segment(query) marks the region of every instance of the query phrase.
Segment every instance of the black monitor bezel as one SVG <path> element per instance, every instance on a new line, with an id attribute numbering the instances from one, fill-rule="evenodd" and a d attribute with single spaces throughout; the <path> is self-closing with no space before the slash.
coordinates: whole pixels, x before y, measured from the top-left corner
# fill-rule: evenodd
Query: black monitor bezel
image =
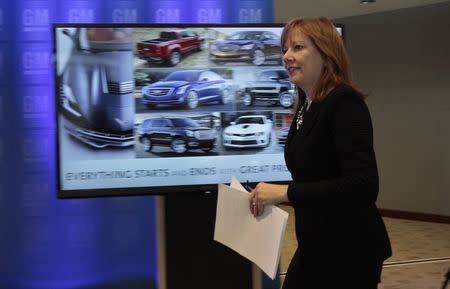
<path id="1" fill-rule="evenodd" d="M 57 197 L 60 199 L 85 198 L 102 197 L 127 196 L 158 195 L 163 195 L 193 192 L 203 192 L 208 193 L 217 191 L 217 184 L 184 185 L 164 186 L 133 187 L 119 188 L 62 190 L 61 185 L 60 151 L 59 136 L 61 129 L 58 120 L 59 113 L 58 94 L 58 89 L 56 59 L 56 30 L 59 28 L 69 27 L 84 28 L 103 28 L 107 27 L 128 28 L 184 28 L 209 27 L 232 28 L 284 27 L 284 23 L 216 23 L 218 24 L 210 23 L 205 24 L 193 23 L 161 23 L 157 24 L 123 23 L 104 23 L 100 24 L 92 23 L 55 23 L 52 25 L 53 47 L 53 69 L 55 111 L 54 115 L 56 124 L 56 159 L 56 174 Z M 341 37 L 345 41 L 344 25 L 333 23 L 336 27 L 341 29 Z M 289 181 L 275 181 L 271 183 L 284 184 L 290 183 Z M 249 183 L 250 187 L 256 185 L 256 183 Z"/>

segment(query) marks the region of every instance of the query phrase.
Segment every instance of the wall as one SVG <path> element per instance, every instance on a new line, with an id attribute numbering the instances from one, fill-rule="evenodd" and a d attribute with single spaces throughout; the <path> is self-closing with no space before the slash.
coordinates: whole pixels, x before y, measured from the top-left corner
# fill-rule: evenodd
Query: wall
<path id="1" fill-rule="evenodd" d="M 450 38 L 447 30 L 450 25 L 450 3 L 434 5 L 351 18 L 335 20 L 346 25 L 346 41 L 352 61 L 355 80 L 369 95 L 368 102 L 373 116 L 375 139 L 375 147 L 378 158 L 380 175 L 380 196 L 378 204 L 381 208 L 450 215 L 450 54 Z"/>
<path id="2" fill-rule="evenodd" d="M 333 20 L 345 25 L 345 41 L 352 61 L 354 77 L 359 87 L 369 94 L 367 102 L 371 111 L 374 125 L 375 146 L 380 174 L 380 192 L 378 204 L 380 208 L 446 215 L 450 215 L 450 53 L 450 39 L 448 31 L 450 24 L 450 2 L 440 4 Z"/>

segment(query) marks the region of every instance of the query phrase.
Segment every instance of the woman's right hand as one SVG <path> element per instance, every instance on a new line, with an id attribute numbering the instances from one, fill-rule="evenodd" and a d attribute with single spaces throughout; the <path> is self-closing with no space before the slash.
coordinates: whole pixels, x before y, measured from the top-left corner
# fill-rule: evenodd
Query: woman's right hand
<path id="1" fill-rule="evenodd" d="M 252 191 L 249 198 L 249 204 L 251 213 L 256 217 L 261 216 L 264 211 L 264 207 L 267 205 L 275 205 L 284 202 L 288 202 L 287 193 L 288 185 L 280 185 L 261 182 L 257 184 L 257 185 Z"/>

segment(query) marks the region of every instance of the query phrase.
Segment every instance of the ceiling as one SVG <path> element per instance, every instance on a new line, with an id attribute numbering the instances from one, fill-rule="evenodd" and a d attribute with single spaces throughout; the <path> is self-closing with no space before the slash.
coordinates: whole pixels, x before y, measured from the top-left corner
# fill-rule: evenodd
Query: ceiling
<path id="1" fill-rule="evenodd" d="M 274 0 L 275 17 L 274 21 L 280 23 L 285 22 L 294 17 L 311 17 L 324 16 L 328 18 L 333 19 L 374 13 L 412 7 L 421 6 L 444 2 L 450 2 L 450 0 L 378 0 L 374 3 L 368 4 L 360 4 L 360 0 Z"/>

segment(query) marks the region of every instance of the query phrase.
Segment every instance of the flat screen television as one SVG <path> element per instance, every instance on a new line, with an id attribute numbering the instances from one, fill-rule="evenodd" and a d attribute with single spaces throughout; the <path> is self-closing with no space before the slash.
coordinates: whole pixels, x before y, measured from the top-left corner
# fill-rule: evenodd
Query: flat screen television
<path id="1" fill-rule="evenodd" d="M 66 24 L 57 24 L 53 26 L 54 38 L 58 166 L 58 197 L 65 198 L 121 195 L 158 194 L 203 190 L 214 190 L 218 183 L 228 183 L 232 175 L 244 182 L 256 183 L 260 181 L 285 182 L 291 180 L 283 156 L 284 143 L 297 97 L 281 62 L 280 36 L 282 31 L 282 24 L 218 25 L 202 25 Z"/>

